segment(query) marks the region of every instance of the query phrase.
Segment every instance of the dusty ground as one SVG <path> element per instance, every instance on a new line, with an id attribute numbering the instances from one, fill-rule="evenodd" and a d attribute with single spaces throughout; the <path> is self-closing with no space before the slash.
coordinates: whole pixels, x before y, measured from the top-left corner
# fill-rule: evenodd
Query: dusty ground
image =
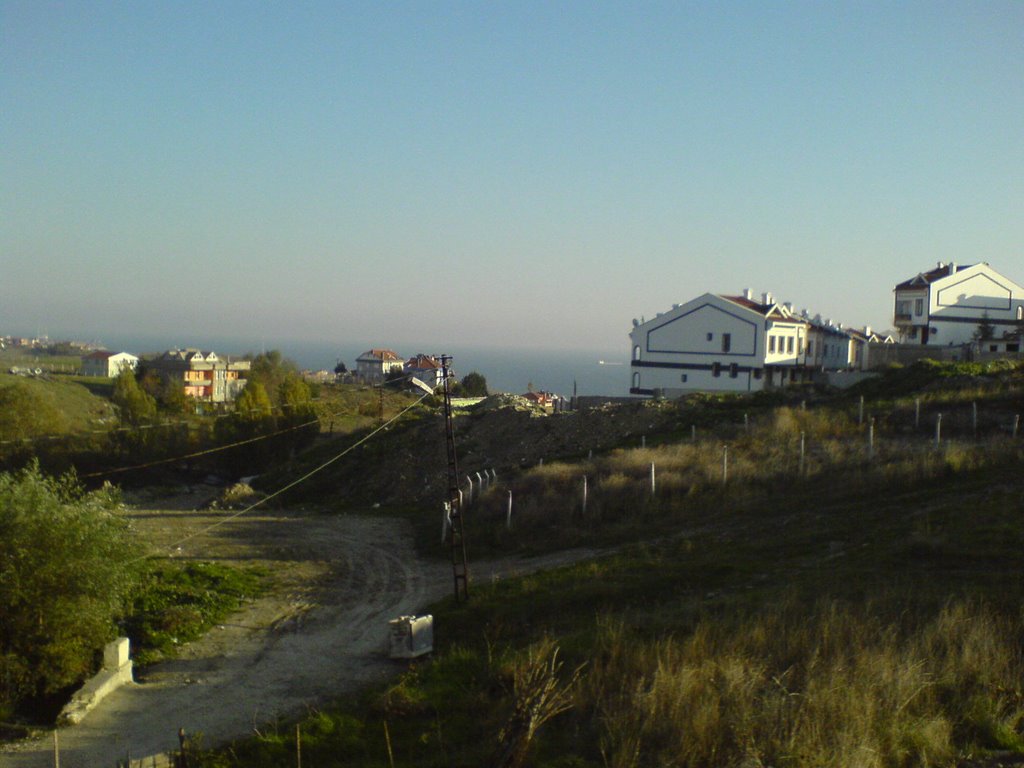
<path id="1" fill-rule="evenodd" d="M 264 565 L 273 573 L 275 585 L 271 593 L 245 607 L 198 641 L 182 648 L 178 659 L 154 665 L 136 677 L 138 682 L 113 693 L 79 725 L 59 730 L 61 768 L 105 768 L 130 754 L 134 759 L 176 747 L 178 728 L 204 734 L 203 744 L 216 744 L 281 717 L 293 715 L 400 672 L 405 666 L 384 655 L 388 619 L 420 611 L 428 604 L 452 593 L 451 568 L 443 561 L 425 562 L 415 554 L 409 526 L 403 521 L 372 516 L 326 514 L 322 511 L 257 510 L 176 545 L 182 539 L 226 518 L 227 512 L 196 509 L 205 499 L 201 492 L 166 500 L 140 504 L 130 515 L 141 536 L 179 557 Z M 0 766 L 15 768 L 50 768 L 53 764 L 53 737 L 49 735 L 0 750 Z M 532 560 L 471 564 L 471 578 L 477 580 L 554 565 L 588 554 L 576 551 Z"/>

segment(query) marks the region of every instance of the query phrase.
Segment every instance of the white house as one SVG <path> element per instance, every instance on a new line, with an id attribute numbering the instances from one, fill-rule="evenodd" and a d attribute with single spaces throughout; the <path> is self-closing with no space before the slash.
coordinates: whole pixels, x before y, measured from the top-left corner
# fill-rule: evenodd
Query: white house
<path id="1" fill-rule="evenodd" d="M 384 380 L 389 373 L 396 370 L 400 372 L 403 368 L 403 362 L 395 352 L 389 349 L 381 349 L 375 348 L 362 353 L 356 360 L 356 376 L 367 383 L 378 383 Z"/>
<path id="2" fill-rule="evenodd" d="M 415 377 L 426 384 L 429 388 L 435 389 L 443 385 L 443 366 L 436 358 L 421 353 L 409 359 L 404 365 L 404 373 Z"/>
<path id="3" fill-rule="evenodd" d="M 81 362 L 82 375 L 113 378 L 117 376 L 124 368 L 137 369 L 139 358 L 126 352 L 115 353 L 104 350 L 98 350 L 82 357 Z"/>
<path id="4" fill-rule="evenodd" d="M 698 391 L 749 392 L 809 379 L 810 371 L 806 363 L 809 323 L 788 305 L 776 303 L 768 293 L 763 294 L 760 303 L 754 300 L 748 290 L 741 296 L 726 296 L 707 293 L 644 322 L 635 320 L 631 334 L 631 394 L 675 396 Z"/>
<path id="5" fill-rule="evenodd" d="M 1016 330 L 1024 319 L 1024 288 L 997 272 L 984 262 L 968 266 L 938 262 L 937 267 L 898 284 L 894 289 L 894 321 L 900 342 L 933 346 L 959 345 L 972 342 L 980 324 L 987 320 L 993 327 L 995 338 L 1000 339 Z"/>

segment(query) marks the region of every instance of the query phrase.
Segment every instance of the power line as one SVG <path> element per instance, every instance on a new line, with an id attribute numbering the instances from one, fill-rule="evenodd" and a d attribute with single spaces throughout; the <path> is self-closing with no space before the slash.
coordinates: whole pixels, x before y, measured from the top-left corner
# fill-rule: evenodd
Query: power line
<path id="1" fill-rule="evenodd" d="M 271 494 L 236 512 L 208 526 L 166 546 L 167 551 L 178 547 L 190 540 L 213 530 L 222 525 L 246 514 L 259 506 L 293 488 L 337 461 L 356 448 L 365 443 L 392 424 L 425 399 L 429 395 L 425 394 L 416 401 L 377 428 L 336 455 L 307 473 Z M 131 562 L 136 562 L 150 556 L 137 558 Z"/>

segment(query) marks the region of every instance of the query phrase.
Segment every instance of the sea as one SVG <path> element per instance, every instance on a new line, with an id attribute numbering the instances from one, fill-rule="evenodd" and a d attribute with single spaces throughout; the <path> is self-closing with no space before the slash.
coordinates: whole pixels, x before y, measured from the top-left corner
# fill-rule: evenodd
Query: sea
<path id="1" fill-rule="evenodd" d="M 372 346 L 390 348 L 404 360 L 418 353 L 452 356 L 452 366 L 458 379 L 473 371 L 485 376 L 490 391 L 521 394 L 531 390 L 552 392 L 564 396 L 627 396 L 629 387 L 628 344 L 606 349 L 546 349 L 500 348 L 431 344 L 391 345 L 376 343 Z M 324 340 L 281 340 L 272 342 L 256 339 L 207 337 L 182 339 L 126 334 L 111 334 L 100 339 L 100 344 L 113 351 L 126 351 L 136 355 L 156 353 L 177 347 L 196 347 L 214 351 L 221 356 L 239 356 L 276 349 L 304 370 L 333 370 L 339 361 L 354 371 L 356 358 L 371 345 Z"/>

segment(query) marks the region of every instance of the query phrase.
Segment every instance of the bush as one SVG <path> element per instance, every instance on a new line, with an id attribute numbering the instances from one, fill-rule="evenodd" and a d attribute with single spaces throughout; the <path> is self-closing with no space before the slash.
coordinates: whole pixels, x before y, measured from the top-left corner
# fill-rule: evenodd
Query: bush
<path id="1" fill-rule="evenodd" d="M 0 474 L 0 621 L 0 720 L 26 698 L 49 695 L 91 674 L 97 652 L 115 635 L 115 620 L 121 613 L 132 584 L 131 569 L 133 554 L 126 522 L 116 514 L 121 499 L 111 486 L 86 494 L 71 475 L 59 479 L 44 477 L 35 464 L 20 472 Z"/>

